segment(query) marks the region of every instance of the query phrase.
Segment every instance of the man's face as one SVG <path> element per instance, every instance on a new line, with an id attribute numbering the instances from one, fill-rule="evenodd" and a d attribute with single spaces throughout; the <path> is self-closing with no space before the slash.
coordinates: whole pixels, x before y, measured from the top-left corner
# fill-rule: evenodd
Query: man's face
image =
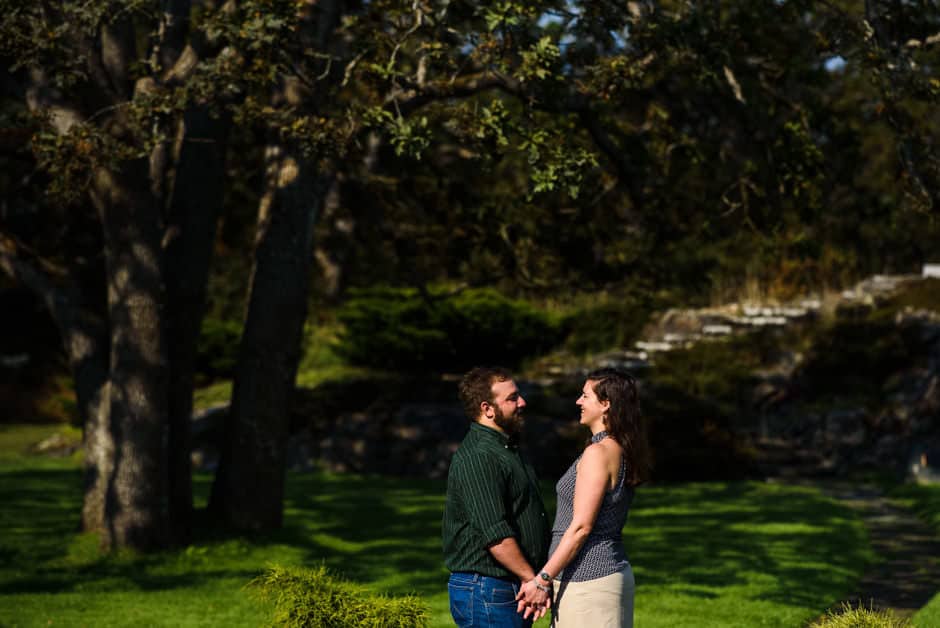
<path id="1" fill-rule="evenodd" d="M 520 432 L 524 424 L 522 409 L 526 406 L 526 402 L 519 392 L 514 381 L 509 380 L 501 382 L 497 382 L 492 385 L 493 401 L 492 405 L 494 412 L 493 421 L 508 434 L 514 434 Z"/>

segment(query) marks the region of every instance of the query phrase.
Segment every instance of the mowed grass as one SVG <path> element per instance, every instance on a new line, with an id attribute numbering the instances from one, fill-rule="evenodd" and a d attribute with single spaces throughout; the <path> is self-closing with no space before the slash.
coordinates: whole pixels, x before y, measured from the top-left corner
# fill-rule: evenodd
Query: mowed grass
<path id="1" fill-rule="evenodd" d="M 98 555 L 94 538 L 75 532 L 81 505 L 81 475 L 76 459 L 38 459 L 21 450 L 14 455 L 0 455 L 0 626 L 258 626 L 268 619 L 268 609 L 252 598 L 243 586 L 268 565 L 322 565 L 379 593 L 421 595 L 431 608 L 432 626 L 451 626 L 439 538 L 444 482 L 322 474 L 290 474 L 283 530 L 259 537 L 226 537 L 201 528 L 193 546 L 152 555 Z M 648 486 L 640 489 L 624 535 L 637 580 L 636 616 L 638 628 L 696 626 L 801 626 L 849 591 L 871 557 L 863 527 L 850 511 L 811 489 L 749 482 Z M 204 507 L 211 477 L 196 476 L 197 507 Z M 0 429 L 0 450 L 22 437 Z"/>

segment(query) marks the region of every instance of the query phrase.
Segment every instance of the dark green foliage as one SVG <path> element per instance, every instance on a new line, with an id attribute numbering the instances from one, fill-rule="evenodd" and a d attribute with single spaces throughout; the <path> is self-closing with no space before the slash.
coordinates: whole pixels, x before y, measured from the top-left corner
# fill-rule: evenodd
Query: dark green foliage
<path id="1" fill-rule="evenodd" d="M 352 291 L 350 299 L 339 309 L 338 318 L 346 327 L 339 341 L 338 352 L 354 364 L 409 370 L 462 370 L 480 363 L 519 364 L 522 360 L 551 348 L 561 340 L 561 325 L 554 317 L 522 301 L 510 299 L 491 289 L 471 289 L 452 294 L 435 291 L 424 294 L 412 288 L 377 287 Z"/>
<path id="2" fill-rule="evenodd" d="M 700 478 L 739 478 L 749 475 L 752 458 L 743 443 L 735 434 L 732 423 L 747 408 L 753 379 L 750 373 L 762 363 L 761 343 L 754 337 L 700 343 L 689 349 L 667 353 L 659 357 L 646 383 L 648 394 L 644 394 L 644 412 L 652 422 L 651 438 L 656 457 L 653 476 L 659 479 Z"/>
<path id="3" fill-rule="evenodd" d="M 914 356 L 915 347 L 909 346 L 902 329 L 889 320 L 869 318 L 858 320 L 838 320 L 816 337 L 811 351 L 800 371 L 802 390 L 811 397 L 838 394 L 860 395 L 868 392 L 879 395 L 882 385 L 891 374 L 909 364 Z"/>
<path id="4" fill-rule="evenodd" d="M 394 598 L 373 594 L 361 587 L 334 577 L 322 566 L 314 569 L 290 568 L 274 566 L 250 583 L 263 599 L 273 602 L 276 611 L 271 626 L 322 628 L 420 628 L 428 625 L 428 609 L 420 598 L 413 596 Z"/>
<path id="5" fill-rule="evenodd" d="M 197 370 L 200 374 L 213 379 L 233 376 L 237 358 L 241 333 L 241 325 L 233 321 L 210 318 L 206 318 L 203 322 L 197 348 Z"/>
<path id="6" fill-rule="evenodd" d="M 860 306 L 854 309 L 843 309 L 831 324 L 822 328 L 812 339 L 812 348 L 799 374 L 803 391 L 809 398 L 830 395 L 870 396 L 877 402 L 886 386 L 890 385 L 892 375 L 898 371 L 916 364 L 924 359 L 929 348 L 916 325 L 899 324 L 896 320 L 898 314 L 905 308 L 940 310 L 940 280 L 930 279 L 911 283 L 885 302 L 874 308 Z"/>
<path id="7" fill-rule="evenodd" d="M 566 323 L 568 333 L 565 343 L 566 348 L 576 354 L 585 354 L 607 350 L 618 347 L 628 347 L 639 338 L 643 328 L 649 318 L 651 308 L 648 304 L 630 296 L 616 298 L 612 297 L 601 302 L 583 307 L 567 318 Z"/>

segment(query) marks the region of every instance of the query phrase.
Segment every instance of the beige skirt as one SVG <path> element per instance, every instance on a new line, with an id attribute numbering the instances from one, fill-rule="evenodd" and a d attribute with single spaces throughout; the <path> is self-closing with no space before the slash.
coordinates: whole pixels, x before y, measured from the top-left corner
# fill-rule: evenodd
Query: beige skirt
<path id="1" fill-rule="evenodd" d="M 632 628 L 635 585 L 632 569 L 628 564 L 622 571 L 601 578 L 580 582 L 563 582 L 557 579 L 554 583 L 555 597 L 552 604 L 552 628 Z"/>

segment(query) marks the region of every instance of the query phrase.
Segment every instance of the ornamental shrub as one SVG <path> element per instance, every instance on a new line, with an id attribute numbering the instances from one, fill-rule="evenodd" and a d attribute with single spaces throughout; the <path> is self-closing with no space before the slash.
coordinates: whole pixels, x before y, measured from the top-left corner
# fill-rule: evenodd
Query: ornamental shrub
<path id="1" fill-rule="evenodd" d="M 274 604 L 274 615 L 270 625 L 289 628 L 421 628 L 428 626 L 429 616 L 426 604 L 416 596 L 394 598 L 369 592 L 362 587 L 331 575 L 323 566 L 314 569 L 274 566 L 247 585 L 262 599 Z"/>
<path id="2" fill-rule="evenodd" d="M 353 364 L 413 371 L 450 371 L 463 370 L 477 364 L 498 363 L 516 367 L 524 359 L 549 350 L 562 339 L 560 320 L 524 301 L 511 299 L 492 289 L 470 289 L 454 293 L 433 290 L 423 294 L 412 288 L 375 287 L 353 291 L 337 314 L 344 328 L 336 351 Z"/>
<path id="3" fill-rule="evenodd" d="M 889 610 L 876 610 L 872 608 L 853 608 L 846 603 L 840 611 L 831 611 L 824 617 L 811 624 L 809 628 L 909 628 L 913 625 L 909 620 L 897 617 Z"/>

